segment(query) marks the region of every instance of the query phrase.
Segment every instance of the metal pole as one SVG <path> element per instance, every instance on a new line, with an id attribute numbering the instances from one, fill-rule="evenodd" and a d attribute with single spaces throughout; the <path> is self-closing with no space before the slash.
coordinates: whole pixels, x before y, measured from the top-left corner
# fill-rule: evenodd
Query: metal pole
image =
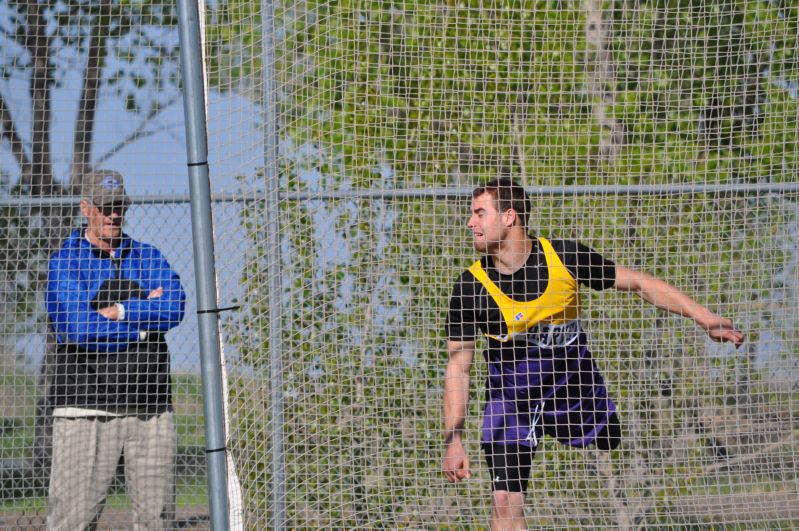
<path id="1" fill-rule="evenodd" d="M 266 232 L 265 236 L 269 298 L 269 343 L 271 440 L 272 460 L 272 524 L 269 528 L 278 531 L 286 530 L 285 489 L 285 454 L 283 446 L 284 411 L 283 386 L 282 299 L 280 241 L 280 197 L 278 167 L 278 142 L 274 58 L 275 40 L 273 0 L 261 0 L 262 26 L 263 43 L 261 52 L 262 58 L 264 157 Z"/>
<path id="2" fill-rule="evenodd" d="M 714 184 L 710 183 L 633 185 L 581 185 L 525 187 L 528 194 L 536 196 L 557 196 L 572 197 L 603 196 L 607 197 L 693 195 L 709 194 L 746 195 L 775 195 L 799 193 L 799 182 L 783 182 L 779 183 L 736 183 Z M 473 188 L 461 187 L 431 188 L 305 192 L 277 191 L 277 201 L 316 201 L 347 200 L 366 198 L 389 200 L 406 199 L 461 199 L 470 197 Z M 14 207 L 18 208 L 60 205 L 67 206 L 79 204 L 80 198 L 72 196 L 52 197 L 12 197 L 0 197 L 0 208 Z M 191 197 L 183 194 L 167 195 L 131 195 L 134 205 L 176 203 L 188 203 Z M 258 203 L 259 199 L 235 193 L 216 193 L 211 196 L 211 202 Z M 275 168 L 268 168 L 272 175 Z M 276 148 L 268 148 L 276 153 Z"/>
<path id="3" fill-rule="evenodd" d="M 178 0 L 179 29 L 187 151 L 187 158 L 191 200 L 192 232 L 195 269 L 205 424 L 207 475 L 211 528 L 216 531 L 229 530 L 226 463 L 226 445 L 220 358 L 220 345 L 210 192 L 207 143 L 204 84 L 198 7 L 195 0 Z"/>

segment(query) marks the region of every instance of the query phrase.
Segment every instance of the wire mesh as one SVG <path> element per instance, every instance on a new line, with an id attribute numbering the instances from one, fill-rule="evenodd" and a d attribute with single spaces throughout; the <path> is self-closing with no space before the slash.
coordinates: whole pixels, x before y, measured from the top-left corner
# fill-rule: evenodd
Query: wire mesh
<path id="1" fill-rule="evenodd" d="M 0 441 L 0 529 L 42 529 L 54 504 L 48 495 L 51 480 L 53 403 L 48 399 L 67 395 L 50 391 L 63 353 L 57 351 L 48 321 L 53 316 L 45 302 L 48 282 L 48 262 L 71 232 L 85 223 L 77 201 L 87 195 L 87 176 L 92 168 L 117 169 L 124 177 L 126 190 L 135 203 L 127 209 L 124 230 L 136 240 L 158 247 L 188 293 L 185 319 L 166 335 L 171 361 L 172 424 L 157 436 L 174 442 L 174 457 L 163 463 L 135 455 L 132 442 L 109 458 L 104 470 L 111 470 L 110 483 L 99 479 L 73 488 L 76 512 L 87 491 L 99 490 L 105 506 L 97 523 L 100 529 L 129 529 L 143 522 L 134 520 L 137 505 L 160 485 L 174 486 L 174 494 L 167 493 L 164 514 L 175 513 L 171 526 L 205 528 L 208 520 L 202 404 L 194 297 L 194 283 L 185 171 L 185 154 L 174 6 L 170 3 L 52 2 L 8 2 L 0 6 L 0 228 L 2 238 L 0 318 L 3 353 L 0 363 L 0 409 L 4 416 Z M 93 460 L 84 453 L 92 448 L 89 444 L 66 448 L 67 462 L 91 471 Z M 97 427 L 114 424 L 106 410 L 76 415 Z M 125 370 L 117 363 L 116 374 L 132 378 L 154 374 L 154 366 Z M 143 463 L 163 469 L 146 479 L 126 477 Z M 48 528 L 73 527 L 67 518 L 51 518 Z M 160 272 L 144 266 L 137 274 L 140 281 Z M 87 337 L 81 347 L 93 352 L 98 338 Z M 81 266 L 72 272 L 90 276 L 91 272 Z M 143 507 L 152 511 L 153 502 L 143 501 Z M 103 357 L 91 352 L 84 359 Z M 88 326 L 80 317 L 77 328 Z M 134 485 L 140 494 L 128 495 Z"/>
<path id="2" fill-rule="evenodd" d="M 534 464 L 526 503 L 527 525 L 535 528 L 673 527 L 715 525 L 788 529 L 795 526 L 796 345 L 790 308 L 796 295 L 795 247 L 795 64 L 792 60 L 797 19 L 794 7 L 757 2 L 305 2 L 274 4 L 274 34 L 263 36 L 255 5 L 211 5 L 211 20 L 224 20 L 235 35 L 209 33 L 210 78 L 231 91 L 245 90 L 277 106 L 264 110 L 265 131 L 275 129 L 279 158 L 266 160 L 264 174 L 279 175 L 280 203 L 270 202 L 258 172 L 246 175 L 243 196 L 254 200 L 243 221 L 249 238 L 242 308 L 224 334 L 239 356 L 231 362 L 232 447 L 243 484 L 248 522 L 251 527 L 479 527 L 489 523 L 491 481 L 478 444 L 486 365 L 479 359 L 473 368 L 470 407 L 464 434 L 474 473 L 472 480 L 449 486 L 441 471 L 445 446 L 441 404 L 446 357 L 446 313 L 454 281 L 476 257 L 466 225 L 471 187 L 495 176 L 514 176 L 534 194 L 532 233 L 584 242 L 612 260 L 665 279 L 745 330 L 748 342 L 738 350 L 713 343 L 691 322 L 660 312 L 630 294 L 586 293 L 583 315 L 590 343 L 622 417 L 623 445 L 610 455 L 566 448 L 546 437 Z M 231 78 L 229 64 L 214 59 L 250 42 L 273 43 L 260 66 L 258 53 Z M 275 400 L 279 400 L 279 426 L 274 423 Z"/>
<path id="3" fill-rule="evenodd" d="M 229 387 L 230 451 L 243 489 L 246 528 L 485 528 L 491 511 L 490 475 L 479 449 L 486 363 L 475 359 L 464 439 L 474 472 L 470 480 L 451 486 L 441 471 L 445 448 L 442 409 L 449 299 L 456 279 L 478 256 L 466 227 L 472 187 L 496 176 L 515 176 L 533 195 L 532 234 L 583 242 L 613 261 L 660 277 L 736 324 L 748 337 L 741 349 L 713 343 L 691 321 L 657 310 L 633 294 L 584 290 L 582 317 L 592 351 L 622 418 L 622 446 L 610 453 L 564 447 L 548 436 L 535 457 L 525 504 L 528 528 L 682 528 L 694 526 L 777 529 L 797 528 L 797 304 L 799 297 L 797 207 L 797 8 L 787 2 L 723 1 L 718 2 L 375 1 L 262 3 L 227 0 L 205 6 L 210 160 L 220 307 L 239 307 L 220 315 Z M 48 504 L 47 439 L 37 435 L 40 401 L 46 387 L 44 277 L 47 259 L 79 220 L 74 201 L 48 200 L 65 192 L 80 195 L 81 164 L 118 169 L 135 201 L 127 213 L 125 231 L 163 251 L 187 291 L 186 318 L 168 334 L 177 429 L 177 522 L 184 527 L 207 527 L 203 434 L 188 204 L 183 181 L 184 148 L 172 5 L 17 2 L 1 8 L 0 152 L 2 173 L 2 400 L 0 528 L 43 527 Z M 119 477 L 99 524 L 114 529 L 131 527 L 131 507 Z M 92 54 L 101 51 L 97 94 L 84 91 Z"/>

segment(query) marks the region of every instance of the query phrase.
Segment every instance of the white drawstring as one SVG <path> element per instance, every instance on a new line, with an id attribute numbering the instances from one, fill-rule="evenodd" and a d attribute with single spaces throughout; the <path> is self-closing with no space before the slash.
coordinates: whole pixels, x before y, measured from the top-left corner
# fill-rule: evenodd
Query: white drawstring
<path id="1" fill-rule="evenodd" d="M 538 441 L 536 433 L 536 427 L 541 418 L 542 414 L 542 404 L 538 403 L 535 407 L 533 411 L 532 420 L 532 424 L 531 429 L 528 435 L 527 440 L 531 440 L 534 446 L 538 447 Z"/>

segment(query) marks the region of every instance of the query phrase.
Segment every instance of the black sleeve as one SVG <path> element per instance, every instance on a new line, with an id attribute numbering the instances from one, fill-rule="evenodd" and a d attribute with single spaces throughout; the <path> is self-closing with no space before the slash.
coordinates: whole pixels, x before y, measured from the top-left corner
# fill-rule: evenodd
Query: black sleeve
<path id="1" fill-rule="evenodd" d="M 450 341 L 472 341 L 476 339 L 478 332 L 475 305 L 475 287 L 476 281 L 471 273 L 465 271 L 455 283 L 450 300 L 447 323 L 447 336 Z"/>
<path id="2" fill-rule="evenodd" d="M 121 278 L 119 279 L 107 279 L 100 287 L 97 294 L 90 303 L 92 307 L 96 310 L 110 306 L 114 304 L 135 298 L 146 299 L 147 295 L 136 281 Z"/>
<path id="3" fill-rule="evenodd" d="M 603 290 L 614 286 L 616 278 L 616 267 L 614 262 L 606 258 L 591 248 L 577 242 L 569 240 L 552 240 L 552 245 L 565 265 L 579 283 L 595 290 Z"/>

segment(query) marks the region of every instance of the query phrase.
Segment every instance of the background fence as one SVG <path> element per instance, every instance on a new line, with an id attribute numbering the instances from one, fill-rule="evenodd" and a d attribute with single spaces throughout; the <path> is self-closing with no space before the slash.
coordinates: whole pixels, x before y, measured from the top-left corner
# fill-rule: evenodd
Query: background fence
<path id="1" fill-rule="evenodd" d="M 484 364 L 476 362 L 466 438 L 476 477 L 455 487 L 442 476 L 441 390 L 446 363 L 444 317 L 453 280 L 475 257 L 465 225 L 470 187 L 496 175 L 515 175 L 534 195 L 533 232 L 583 241 L 610 258 L 663 278 L 736 323 L 748 336 L 740 350 L 710 343 L 692 323 L 656 311 L 633 296 L 611 292 L 586 294 L 584 314 L 591 344 L 621 413 L 625 440 L 609 459 L 546 442 L 535 463 L 527 508 L 531 528 L 687 527 L 713 524 L 744 528 L 795 528 L 799 522 L 796 468 L 799 365 L 799 231 L 797 227 L 797 7 L 789 2 L 718 1 L 710 2 L 543 2 L 307 1 L 262 4 L 229 0 L 209 3 L 205 12 L 210 164 L 214 203 L 219 306 L 240 306 L 221 319 L 229 389 L 230 449 L 242 488 L 246 528 L 416 528 L 481 527 L 488 517 L 489 486 L 477 442 Z M 127 232 L 162 249 L 190 292 L 186 322 L 169 334 L 179 423 L 178 518 L 187 525 L 207 525 L 192 260 L 173 5 L 149 3 L 16 2 L 0 8 L 3 76 L 0 86 L 2 196 L 2 403 L 0 528 L 42 524 L 47 468 L 34 432 L 44 338 L 41 280 L 43 262 L 76 218 L 60 197 L 78 194 L 87 165 L 119 169 L 137 200 L 127 219 Z M 101 525 L 125 528 L 129 504 L 120 490 L 113 498 Z"/>
<path id="2" fill-rule="evenodd" d="M 43 291 L 25 292 L 21 279 L 27 274 L 37 274 L 45 251 L 31 252 L 38 241 L 35 234 L 19 225 L 36 224 L 43 201 L 29 200 L 25 206 L 6 206 L 6 229 L 10 251 L 20 251 L 19 244 L 29 244 L 27 256 L 14 258 L 7 252 L 4 263 L 3 322 L 2 402 L 3 422 L 0 468 L 3 504 L 0 524 L 2 528 L 38 528 L 43 526 L 47 503 L 49 437 L 36 431 L 41 419 L 36 406 L 41 407 L 45 389 L 42 374 L 46 346 Z M 205 468 L 205 450 L 199 346 L 197 331 L 196 306 L 188 196 L 173 193 L 160 195 L 134 195 L 135 204 L 128 212 L 126 232 L 134 238 L 154 244 L 161 249 L 181 278 L 188 295 L 186 318 L 180 326 L 167 335 L 172 358 L 174 404 L 178 435 L 177 480 L 178 524 L 184 528 L 207 527 L 208 507 Z M 101 528 L 116 529 L 131 527 L 130 511 L 121 470 L 100 524 Z M 215 205 L 216 220 L 220 227 L 241 214 L 238 203 L 222 202 Z M 233 297 L 239 288 L 239 278 L 228 275 L 219 276 Z M 222 247 L 228 252 L 236 251 L 235 246 Z M 75 228 L 82 224 L 76 218 Z"/>

